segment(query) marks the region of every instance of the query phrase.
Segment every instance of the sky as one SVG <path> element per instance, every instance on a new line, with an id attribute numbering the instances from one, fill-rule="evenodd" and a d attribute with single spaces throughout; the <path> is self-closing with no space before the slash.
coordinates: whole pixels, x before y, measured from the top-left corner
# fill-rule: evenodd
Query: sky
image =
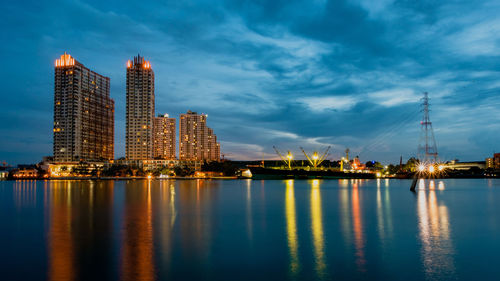
<path id="1" fill-rule="evenodd" d="M 431 114 L 440 160 L 483 160 L 500 150 L 500 16 L 500 1 L 397 1 L 385 0 L 321 1 L 317 0 L 229 1 L 46 1 L 3 1 L 2 51 L 0 109 L 0 160 L 13 164 L 39 162 L 43 156 L 52 154 L 54 62 L 65 51 L 92 70 L 111 78 L 111 96 L 115 101 L 115 158 L 124 156 L 126 62 L 139 53 L 150 61 L 155 73 L 156 112 L 176 117 L 189 110 L 208 114 L 208 125 L 215 130 L 225 158 L 237 160 L 277 159 L 273 146 L 284 152 L 290 150 L 300 159 L 300 146 L 310 153 L 332 147 L 328 159 L 339 159 L 347 147 L 364 162 L 375 159 L 383 163 L 398 163 L 400 155 L 405 159 L 417 155 L 422 115 L 420 104 L 423 91 L 430 93 Z"/>

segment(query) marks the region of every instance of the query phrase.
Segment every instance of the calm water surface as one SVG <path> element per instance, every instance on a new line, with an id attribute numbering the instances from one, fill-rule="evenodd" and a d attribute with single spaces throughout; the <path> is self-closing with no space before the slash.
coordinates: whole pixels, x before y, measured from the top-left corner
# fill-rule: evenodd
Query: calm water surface
<path id="1" fill-rule="evenodd" d="M 212 180 L 56 181 L 0 181 L 0 280 L 334 280 L 499 280 L 500 271 L 500 179 L 458 180 L 421 181 L 417 193 L 409 192 L 410 180 L 313 180 L 258 181 L 246 180 L 222 181 Z"/>

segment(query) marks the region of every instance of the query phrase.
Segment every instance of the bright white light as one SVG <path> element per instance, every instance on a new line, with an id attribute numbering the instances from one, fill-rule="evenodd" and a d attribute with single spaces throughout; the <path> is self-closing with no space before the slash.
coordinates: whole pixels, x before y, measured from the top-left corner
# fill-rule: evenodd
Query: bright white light
<path id="1" fill-rule="evenodd" d="M 419 164 L 418 166 L 418 170 L 419 172 L 423 172 L 425 169 L 425 165 L 423 164 Z"/>
<path id="2" fill-rule="evenodd" d="M 433 173 L 435 171 L 435 167 L 432 165 L 430 165 L 428 169 L 430 173 Z"/>
<path id="3" fill-rule="evenodd" d="M 445 168 L 444 165 L 439 165 L 438 168 L 439 171 L 445 170 L 443 169 Z"/>

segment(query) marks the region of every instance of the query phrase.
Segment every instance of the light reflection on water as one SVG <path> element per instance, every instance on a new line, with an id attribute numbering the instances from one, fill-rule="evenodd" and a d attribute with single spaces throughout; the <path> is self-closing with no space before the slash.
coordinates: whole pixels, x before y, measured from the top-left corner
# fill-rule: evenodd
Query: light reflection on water
<path id="1" fill-rule="evenodd" d="M 315 269 L 319 278 L 321 279 L 325 278 L 326 271 L 325 273 L 326 266 L 325 262 L 324 245 L 323 221 L 321 200 L 320 181 L 316 179 L 311 181 L 311 193 L 310 197 L 311 213 L 311 227 L 313 238 L 314 251 L 315 263 Z"/>
<path id="2" fill-rule="evenodd" d="M 356 251 L 355 256 L 356 254 L 356 263 L 359 271 L 366 271 L 365 266 L 366 260 L 365 262 L 364 244 L 365 244 L 363 232 L 363 221 L 360 203 L 359 187 L 360 188 L 358 181 L 355 181 L 352 185 L 352 210 L 353 224 L 355 247 Z"/>
<path id="3" fill-rule="evenodd" d="M 153 236 L 151 194 L 151 181 L 141 181 L 142 185 L 135 188 L 127 188 L 125 193 L 124 216 L 122 230 L 121 228 L 123 238 L 122 247 L 122 261 L 121 274 L 122 280 L 154 280 L 155 270 L 153 255 Z"/>
<path id="4" fill-rule="evenodd" d="M 294 188 L 293 184 L 295 180 L 286 180 L 286 210 L 287 232 L 287 238 L 290 255 L 290 275 L 293 279 L 297 278 L 297 275 L 300 269 L 298 254 L 298 239 L 297 235 L 296 214 L 295 201 Z"/>
<path id="5" fill-rule="evenodd" d="M 38 271 L 26 272 L 28 280 L 45 275 L 47 280 L 85 280 L 110 279 L 129 280 L 190 279 L 234 280 L 375 279 L 383 280 L 458 279 L 467 273 L 463 254 L 475 254 L 453 237 L 458 232 L 464 237 L 470 233 L 454 225 L 471 196 L 478 200 L 469 211 L 484 208 L 485 218 L 475 216 L 477 230 L 484 224 L 482 235 L 491 238 L 486 249 L 496 253 L 500 250 L 495 230 L 498 219 L 500 194 L 496 192 L 499 181 L 489 179 L 482 183 L 487 192 L 469 193 L 455 188 L 457 181 L 437 180 L 420 180 L 415 195 L 409 192 L 410 181 L 376 180 L 294 180 L 277 181 L 143 180 L 121 181 L 31 181 L 1 182 L 0 189 L 1 225 L 12 232 L 0 231 L 3 251 L 21 265 L 35 253 L 29 264 L 37 264 Z M 45 237 L 46 244 L 35 244 L 27 251 L 21 245 L 32 237 Z M 33 223 L 33 214 L 38 214 L 42 224 Z M 13 271 L 16 267 L 0 266 L 3 272 Z M 488 267 L 481 270 L 499 273 L 497 269 Z M 460 195 L 468 200 L 454 201 Z"/>
<path id="6" fill-rule="evenodd" d="M 449 278 L 453 277 L 455 272 L 453 259 L 452 258 L 454 252 L 453 245 L 450 236 L 450 228 L 448 214 L 448 210 L 446 206 L 438 203 L 435 188 L 435 180 L 428 180 L 428 187 L 426 190 L 426 180 L 421 180 L 423 188 L 418 191 L 418 205 L 419 231 L 422 247 L 422 261 L 426 277 L 432 280 L 436 279 L 443 275 Z M 440 182 L 440 189 L 444 189 L 444 183 Z"/>

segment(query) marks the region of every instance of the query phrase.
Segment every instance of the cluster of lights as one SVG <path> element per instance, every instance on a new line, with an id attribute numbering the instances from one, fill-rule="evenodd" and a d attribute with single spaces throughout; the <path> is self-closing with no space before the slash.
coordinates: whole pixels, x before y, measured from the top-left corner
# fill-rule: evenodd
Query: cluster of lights
<path id="1" fill-rule="evenodd" d="M 151 63 L 148 61 L 144 61 L 142 65 L 144 69 L 150 69 L 151 67 Z M 131 60 L 128 60 L 127 63 L 127 68 L 132 68 L 133 64 Z"/>
<path id="2" fill-rule="evenodd" d="M 432 164 L 426 165 L 424 163 L 420 163 L 417 168 L 417 169 L 419 172 L 423 172 L 428 171 L 429 173 L 433 173 L 436 172 L 436 165 Z M 437 166 L 437 171 L 441 172 L 442 171 L 444 170 L 445 166 L 441 164 Z"/>
<path id="3" fill-rule="evenodd" d="M 66 54 L 61 55 L 60 59 L 57 59 L 55 62 L 55 66 L 58 67 L 71 66 L 75 65 L 75 60 L 70 55 L 65 53 Z"/>

